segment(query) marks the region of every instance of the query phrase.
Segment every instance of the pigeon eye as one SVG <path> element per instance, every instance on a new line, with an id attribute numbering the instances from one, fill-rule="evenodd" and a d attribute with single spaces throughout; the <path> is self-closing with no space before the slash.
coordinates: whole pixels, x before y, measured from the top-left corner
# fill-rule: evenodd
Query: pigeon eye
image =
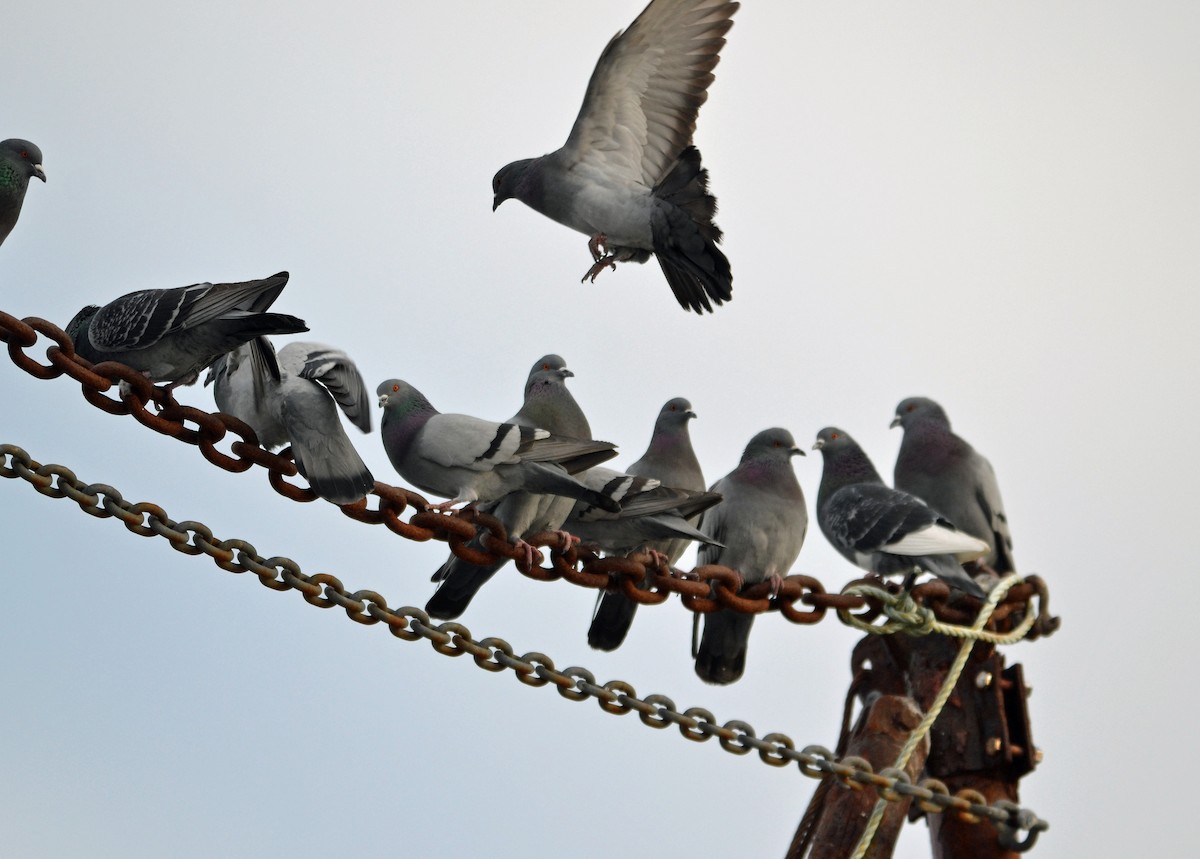
<path id="1" fill-rule="evenodd" d="M 833 440 L 837 439 L 839 436 L 839 434 L 835 432 L 836 433 L 831 433 L 830 437 L 832 441 Z"/>
<path id="2" fill-rule="evenodd" d="M 911 404 L 907 406 L 906 410 L 907 412 L 911 412 L 915 410 L 915 404 Z"/>
<path id="3" fill-rule="evenodd" d="M 21 150 L 19 154 L 21 158 L 26 160 L 29 158 L 29 154 L 28 150 Z"/>
<path id="4" fill-rule="evenodd" d="M 543 363 L 542 368 L 544 370 L 549 370 L 551 366 L 547 363 Z"/>
<path id="5" fill-rule="evenodd" d="M 397 393 L 399 390 L 399 385 L 397 384 L 393 384 L 392 389 L 393 393 Z"/>

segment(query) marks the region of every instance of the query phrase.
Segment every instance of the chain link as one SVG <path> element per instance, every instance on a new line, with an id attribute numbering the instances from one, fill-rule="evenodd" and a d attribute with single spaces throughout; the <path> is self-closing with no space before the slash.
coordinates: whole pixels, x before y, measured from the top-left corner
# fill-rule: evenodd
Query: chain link
<path id="1" fill-rule="evenodd" d="M 342 607 L 350 619 L 368 626 L 383 622 L 393 636 L 408 641 L 427 639 L 438 653 L 454 657 L 470 654 L 480 668 L 494 672 L 512 670 L 519 681 L 532 687 L 553 684 L 561 696 L 578 702 L 593 697 L 604 711 L 618 715 L 637 712 L 642 723 L 659 730 L 675 724 L 684 738 L 702 743 L 716 736 L 722 749 L 740 756 L 757 750 L 760 761 L 775 767 L 796 763 L 804 775 L 819 779 L 829 774 L 850 789 L 874 788 L 882 799 L 892 802 L 911 795 L 928 814 L 952 810 L 971 823 L 986 818 L 998 825 L 1004 847 L 1023 853 L 1049 825 L 1030 811 L 1007 801 L 989 805 L 979 793 L 966 789 L 952 795 L 944 783 L 930 777 L 914 785 L 904 773 L 889 769 L 874 773 L 870 764 L 859 757 L 839 760 L 824 747 L 813 745 L 798 751 L 789 736 L 775 731 L 759 738 L 751 725 L 738 719 L 721 724 L 709 710 L 695 707 L 680 712 L 671 698 L 656 693 L 640 699 L 632 685 L 619 679 L 599 684 L 592 672 L 578 666 L 558 670 L 549 655 L 533 651 L 518 657 L 509 643 L 493 636 L 476 641 L 466 626 L 452 621 L 434 625 L 424 610 L 409 606 L 391 609 L 383 595 L 371 590 L 348 591 L 336 577 L 328 574 L 306 575 L 294 560 L 278 556 L 264 559 L 247 540 L 216 538 L 208 527 L 196 521 L 174 522 L 158 504 L 127 502 L 113 486 L 83 483 L 65 466 L 38 464 L 20 447 L 0 443 L 0 477 L 24 479 L 45 496 L 72 499 L 88 515 L 119 519 L 131 533 L 165 538 L 175 550 L 189 555 L 208 554 L 220 568 L 235 573 L 253 572 L 264 586 L 278 591 L 297 590 L 309 604 L 322 608 Z"/>
<path id="2" fill-rule="evenodd" d="M 542 552 L 535 553 L 533 564 L 509 542 L 505 527 L 496 518 L 471 507 L 450 513 L 432 512 L 426 499 L 414 491 L 377 481 L 369 497 L 339 508 L 344 515 L 364 523 L 382 525 L 402 537 L 416 541 L 442 540 L 460 559 L 484 565 L 510 559 L 523 575 L 541 581 L 565 580 L 585 588 L 619 590 L 640 604 L 661 603 L 677 592 L 686 609 L 704 614 L 724 608 L 743 613 L 775 611 L 795 624 L 816 624 L 831 610 L 869 625 L 885 609 L 881 600 L 859 594 L 829 593 L 817 579 L 802 574 L 787 575 L 775 596 L 768 581 L 744 588 L 740 573 L 725 566 L 705 565 L 688 572 L 678 571 L 642 552 L 625 558 L 602 558 L 586 548 L 566 544 L 559 533 L 543 532 L 525 537 L 529 544 L 548 551 L 548 566 L 542 567 Z M 152 384 L 143 374 L 116 362 L 94 364 L 75 354 L 72 342 L 62 329 L 36 316 L 20 320 L 0 310 L 0 341 L 7 343 L 9 357 L 16 366 L 40 380 L 66 375 L 80 383 L 86 400 L 109 414 L 132 415 L 140 424 L 198 448 L 207 461 L 225 470 L 239 474 L 256 466 L 267 469 L 271 487 L 293 501 L 310 502 L 318 498 L 311 489 L 288 481 L 298 474 L 289 448 L 275 454 L 261 447 L 251 427 L 234 417 L 179 404 L 171 393 Z M 1054 632 L 1058 620 L 1048 615 L 1046 585 L 1038 576 L 1031 576 L 1010 591 L 993 617 L 997 631 L 1006 632 L 1028 614 L 1030 599 L 1039 596 L 1041 611 L 1029 638 Z M 979 606 L 969 597 L 951 604 L 949 587 L 936 579 L 913 588 L 912 598 L 944 623 L 968 626 Z M 25 352 L 38 344 L 39 335 L 51 341 L 43 364 Z M 136 520 L 137 513 L 109 512 L 127 518 L 127 527 L 152 528 Z M 107 393 L 118 383 L 125 383 L 126 392 L 117 399 Z M 416 510 L 407 523 L 399 518 L 410 506 Z M 192 551 L 213 551 L 195 543 L 183 543 Z M 484 550 L 468 545 L 479 532 Z M 878 578 L 851 582 L 882 587 Z M 44 486 L 53 486 L 52 475 L 45 476 Z M 372 496 L 379 500 L 373 509 L 368 502 Z M 227 451 L 220 447 L 231 434 Z M 899 586 L 886 586 L 894 594 Z"/>

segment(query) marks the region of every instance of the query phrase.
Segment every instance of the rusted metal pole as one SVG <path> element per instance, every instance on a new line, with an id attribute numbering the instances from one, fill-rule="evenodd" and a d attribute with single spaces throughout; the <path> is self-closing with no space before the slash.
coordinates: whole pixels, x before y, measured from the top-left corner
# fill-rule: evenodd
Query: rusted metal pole
<path id="1" fill-rule="evenodd" d="M 921 720 L 922 714 L 912 699 L 903 696 L 880 695 L 864 710 L 846 745 L 845 756 L 860 757 L 868 761 L 876 771 L 893 765 L 906 741 Z M 826 792 L 816 828 L 811 837 L 811 859 L 844 859 L 858 843 L 879 797 L 875 790 L 866 786 L 847 787 L 828 779 L 821 783 Z M 887 859 L 891 857 L 911 799 L 906 798 L 887 805 L 883 818 L 865 855 L 869 859 Z M 914 781 L 923 768 L 929 746 L 927 741 L 918 746 L 905 770 Z M 788 859 L 801 857 L 807 839 L 803 824 L 789 848 Z"/>

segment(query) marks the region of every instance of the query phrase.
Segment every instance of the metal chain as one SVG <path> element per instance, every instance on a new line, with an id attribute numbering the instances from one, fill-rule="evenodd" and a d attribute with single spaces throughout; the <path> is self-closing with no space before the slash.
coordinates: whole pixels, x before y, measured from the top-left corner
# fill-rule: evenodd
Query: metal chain
<path id="1" fill-rule="evenodd" d="M 344 515 L 361 522 L 384 525 L 399 536 L 422 542 L 435 539 L 447 542 L 453 554 L 471 563 L 485 565 L 508 559 L 526 576 L 541 581 L 566 580 L 578 586 L 619 591 L 641 604 L 660 604 L 677 592 L 686 610 L 703 614 L 721 609 L 753 614 L 775 611 L 795 624 L 816 624 L 831 610 L 869 624 L 883 610 L 879 601 L 856 594 L 829 593 L 818 579 L 797 573 L 787 576 L 775 594 L 766 580 L 746 588 L 738 571 L 719 565 L 703 565 L 689 572 L 679 571 L 645 553 L 605 559 L 584 547 L 565 545 L 559 533 L 543 532 L 525 537 L 529 544 L 548 551 L 550 565 L 544 568 L 540 551 L 532 562 L 509 542 L 505 527 L 496 518 L 472 508 L 445 514 L 429 510 L 426 499 L 414 491 L 376 481 L 372 494 L 378 499 L 377 509 L 369 509 L 368 498 L 339 508 Z M 293 501 L 310 502 L 319 497 L 310 489 L 287 481 L 298 474 L 289 449 L 274 454 L 261 446 L 251 427 L 234 417 L 178 404 L 171 393 L 154 385 L 142 374 L 116 361 L 94 364 L 75 354 L 72 341 L 58 326 L 35 316 L 20 320 L 0 310 L 0 341 L 6 342 L 9 357 L 16 366 L 40 380 L 66 375 L 81 383 L 85 399 L 108 414 L 132 415 L 140 424 L 197 447 L 208 462 L 231 472 L 244 472 L 256 465 L 266 469 L 273 489 Z M 999 629 L 1026 616 L 1028 602 L 1037 595 L 1042 611 L 1029 638 L 1053 633 L 1058 621 L 1048 615 L 1048 589 L 1040 577 L 1030 576 L 1011 591 L 994 616 Z M 951 591 L 936 579 L 913 588 L 912 597 L 945 623 L 968 626 L 975 614 L 973 601 L 950 603 Z M 27 354 L 41 335 L 49 339 L 45 365 Z M 118 400 L 105 394 L 122 381 L 128 390 Z M 217 447 L 230 434 L 236 436 L 227 453 Z M 406 523 L 400 517 L 410 505 L 418 511 Z M 467 544 L 481 533 L 483 551 Z M 880 586 L 878 578 L 851 582 Z"/>
<path id="2" fill-rule="evenodd" d="M 383 622 L 393 636 L 410 642 L 425 638 L 439 654 L 456 657 L 469 653 L 478 667 L 495 673 L 510 668 L 521 683 L 532 686 L 554 685 L 561 696 L 577 702 L 593 697 L 604 711 L 619 715 L 635 711 L 644 725 L 660 729 L 676 724 L 684 738 L 702 743 L 715 736 L 723 750 L 739 756 L 756 750 L 762 762 L 775 767 L 796 763 L 804 775 L 818 779 L 830 774 L 850 790 L 873 787 L 884 801 L 913 797 L 927 814 L 953 810 L 967 823 L 989 818 L 999 829 L 1003 846 L 1021 853 L 1031 848 L 1049 824 L 1030 811 L 1005 800 L 989 805 L 980 793 L 966 788 L 952 795 L 942 781 L 928 777 L 913 785 L 906 772 L 889 768 L 876 773 L 868 761 L 853 756 L 837 761 L 833 752 L 813 744 L 798 752 L 791 737 L 774 731 L 759 738 L 751 725 L 738 719 L 719 724 L 712 712 L 696 706 L 680 712 L 671 698 L 657 693 L 640 698 L 631 684 L 618 679 L 599 684 L 591 671 L 577 666 L 557 670 L 551 657 L 536 651 L 517 656 L 509 643 L 495 636 L 476 641 L 467 627 L 453 621 L 434 625 L 424 610 L 409 606 L 391 609 L 382 595 L 372 590 L 347 591 L 339 579 L 327 573 L 305 574 L 294 560 L 279 555 L 264 559 L 247 540 L 217 538 L 203 522 L 171 520 L 163 508 L 148 502 L 130 503 L 110 484 L 85 484 L 63 465 L 36 463 L 21 447 L 0 443 L 0 477 L 25 479 L 39 493 L 54 498 L 71 498 L 87 514 L 101 518 L 117 517 L 135 535 L 164 537 L 175 550 L 189 555 L 208 554 L 221 569 L 236 573 L 253 572 L 263 585 L 275 591 L 298 590 L 305 601 L 320 608 L 342 607 L 350 619 L 367 626 Z"/>

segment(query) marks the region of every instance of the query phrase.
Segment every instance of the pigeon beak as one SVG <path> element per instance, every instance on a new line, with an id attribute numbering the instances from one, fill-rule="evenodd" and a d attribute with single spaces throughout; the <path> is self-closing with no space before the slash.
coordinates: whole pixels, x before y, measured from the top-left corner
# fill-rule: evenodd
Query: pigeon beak
<path id="1" fill-rule="evenodd" d="M 824 440 L 818 438 L 814 444 L 813 443 L 812 450 L 821 450 L 824 446 Z"/>
<path id="2" fill-rule="evenodd" d="M 492 210 L 494 212 L 504 200 L 498 194 L 494 196 L 494 200 Z"/>
<path id="3" fill-rule="evenodd" d="M 684 416 L 689 419 L 693 419 L 697 418 L 697 414 L 692 410 L 688 410 L 684 412 Z"/>
<path id="4" fill-rule="evenodd" d="M 900 425 L 902 421 L 901 415 L 897 414 L 890 423 L 889 428 L 894 428 Z"/>
<path id="5" fill-rule="evenodd" d="M 379 396 L 378 403 L 378 407 L 383 407 L 387 405 L 388 399 L 388 395 L 385 393 Z"/>
<path id="6" fill-rule="evenodd" d="M 558 371 L 561 378 L 570 378 L 576 376 L 573 372 L 566 368 L 562 368 Z"/>
<path id="7" fill-rule="evenodd" d="M 791 456 L 799 455 L 802 456 L 806 456 L 805 451 L 799 447 L 792 447 L 789 452 Z"/>
<path id="8" fill-rule="evenodd" d="M 33 167 L 33 175 L 40 179 L 45 183 L 46 181 L 46 175 L 43 168 L 41 164 L 35 164 Z"/>

